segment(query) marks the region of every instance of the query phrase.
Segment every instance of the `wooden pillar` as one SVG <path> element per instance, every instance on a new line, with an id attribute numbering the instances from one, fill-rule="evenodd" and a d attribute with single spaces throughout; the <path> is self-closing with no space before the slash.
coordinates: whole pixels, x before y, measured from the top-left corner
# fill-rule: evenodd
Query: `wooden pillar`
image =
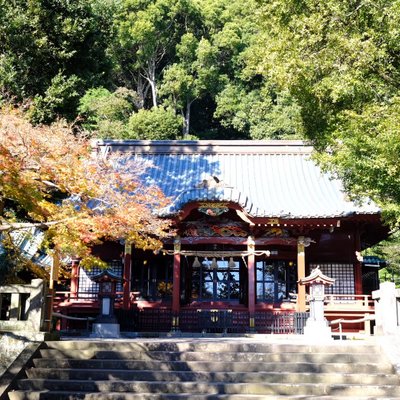
<path id="1" fill-rule="evenodd" d="M 131 264 L 132 244 L 129 242 L 125 243 L 124 255 L 123 278 L 123 310 L 130 310 L 130 298 L 131 276 Z"/>
<path id="2" fill-rule="evenodd" d="M 174 241 L 174 253 L 173 276 L 173 282 L 172 305 L 172 330 L 179 330 L 179 322 L 180 300 L 180 269 L 181 259 L 180 252 L 181 246 L 180 237 L 176 237 Z"/>
<path id="3" fill-rule="evenodd" d="M 56 249 L 53 254 L 53 258 L 52 265 L 50 271 L 50 280 L 51 282 L 58 281 L 59 277 L 60 263 L 60 254 L 58 250 Z"/>
<path id="4" fill-rule="evenodd" d="M 255 242 L 253 237 L 249 235 L 247 245 L 247 250 L 249 254 L 248 257 L 248 302 L 249 320 L 249 324 L 250 330 L 254 330 L 255 326 L 255 253 L 254 255 L 255 247 Z"/>
<path id="5" fill-rule="evenodd" d="M 297 306 L 297 312 L 306 312 L 306 290 L 305 286 L 299 283 L 301 279 L 305 277 L 305 240 L 304 236 L 299 236 L 297 244 L 297 275 L 298 283 Z"/>
<path id="6" fill-rule="evenodd" d="M 51 268 L 50 272 L 50 276 L 48 292 L 46 299 L 47 299 L 46 311 L 47 317 L 46 315 L 47 325 L 47 330 L 49 333 L 52 329 L 52 319 L 54 303 L 55 290 L 54 289 L 54 282 L 58 280 L 59 275 L 60 261 L 60 256 L 59 252 L 56 247 L 53 255 L 53 259 Z M 72 283 L 73 279 L 71 273 L 71 292 L 72 290 Z"/>
<path id="7" fill-rule="evenodd" d="M 70 291 L 70 295 L 72 299 L 76 299 L 78 295 L 78 291 L 79 271 L 79 261 L 78 259 L 74 259 L 72 260 L 71 271 L 71 276 Z"/>
<path id="8" fill-rule="evenodd" d="M 356 257 L 354 267 L 355 294 L 358 295 L 363 294 L 362 281 L 362 267 L 361 248 L 361 244 L 360 233 L 358 223 L 355 232 L 355 241 L 354 245 L 355 251 L 355 255 Z"/>
<path id="9" fill-rule="evenodd" d="M 47 289 L 45 313 L 46 330 L 47 332 L 51 332 L 52 328 L 52 322 L 54 294 L 54 289 L 52 281 L 50 281 L 49 284 L 49 288 Z"/>

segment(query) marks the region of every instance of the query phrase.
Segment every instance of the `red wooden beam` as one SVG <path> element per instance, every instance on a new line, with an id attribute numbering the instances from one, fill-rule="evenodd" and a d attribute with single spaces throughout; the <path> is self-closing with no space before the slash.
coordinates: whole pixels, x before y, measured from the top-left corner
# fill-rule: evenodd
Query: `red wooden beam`
<path id="1" fill-rule="evenodd" d="M 123 279 L 123 309 L 127 311 L 130 307 L 130 292 L 131 270 L 131 262 L 132 244 L 130 243 L 126 243 L 125 246 L 124 256 Z"/>

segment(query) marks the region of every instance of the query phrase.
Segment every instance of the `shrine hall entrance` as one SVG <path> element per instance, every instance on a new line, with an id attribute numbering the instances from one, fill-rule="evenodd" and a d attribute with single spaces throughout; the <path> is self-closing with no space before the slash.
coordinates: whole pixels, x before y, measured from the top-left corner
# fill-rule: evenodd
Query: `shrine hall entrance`
<path id="1" fill-rule="evenodd" d="M 245 257 L 230 257 L 226 258 L 210 257 L 185 257 L 181 263 L 181 270 L 180 297 L 182 305 L 194 302 L 222 302 L 242 304 L 247 304 L 248 288 L 248 278 L 247 261 Z M 296 293 L 297 271 L 295 263 L 290 261 L 265 259 L 256 260 L 255 279 L 256 303 L 280 303 L 290 298 L 290 293 Z M 132 288 L 140 298 L 152 301 L 162 300 L 167 301 L 172 298 L 172 261 L 167 257 L 155 257 L 152 259 L 136 263 L 132 276 Z"/>
<path id="2" fill-rule="evenodd" d="M 232 258 L 227 259 L 205 258 L 201 261 L 196 257 L 190 269 L 191 274 L 190 281 L 190 300 L 195 301 L 216 301 L 243 302 L 245 298 L 247 277 L 244 263 L 240 260 Z"/>
<path id="3" fill-rule="evenodd" d="M 275 260 L 256 261 L 256 302 L 271 303 L 280 303 L 286 300 L 290 300 L 290 294 L 296 293 L 297 289 L 297 269 L 294 262 L 290 262 Z"/>
<path id="4" fill-rule="evenodd" d="M 212 258 L 188 257 L 181 263 L 181 304 L 185 305 L 194 302 L 216 302 L 232 304 L 248 304 L 248 272 L 246 257 Z M 284 301 L 289 301 L 291 293 L 296 293 L 297 283 L 297 269 L 293 261 L 268 260 L 256 260 L 255 281 L 256 303 L 278 304 Z"/>

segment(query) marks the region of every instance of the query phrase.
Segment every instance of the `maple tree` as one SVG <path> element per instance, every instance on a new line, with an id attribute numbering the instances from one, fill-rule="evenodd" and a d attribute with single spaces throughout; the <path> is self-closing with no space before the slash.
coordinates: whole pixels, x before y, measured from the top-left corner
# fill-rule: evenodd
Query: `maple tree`
<path id="1" fill-rule="evenodd" d="M 62 258 L 70 256 L 80 257 L 84 265 L 101 265 L 101 261 L 91 255 L 91 247 L 103 240 L 124 240 L 133 243 L 136 247 L 146 249 L 157 249 L 161 247 L 161 239 L 167 235 L 169 221 L 158 218 L 151 211 L 166 205 L 166 199 L 158 187 L 143 185 L 140 176 L 150 164 L 132 160 L 119 154 L 107 155 L 98 154 L 85 137 L 78 134 L 72 134 L 69 127 L 59 122 L 49 126 L 33 126 L 17 111 L 1 110 L 0 115 L 0 233 L 6 246 L 12 246 L 12 232 L 38 226 L 44 233 L 43 246 L 51 253 L 56 251 Z"/>

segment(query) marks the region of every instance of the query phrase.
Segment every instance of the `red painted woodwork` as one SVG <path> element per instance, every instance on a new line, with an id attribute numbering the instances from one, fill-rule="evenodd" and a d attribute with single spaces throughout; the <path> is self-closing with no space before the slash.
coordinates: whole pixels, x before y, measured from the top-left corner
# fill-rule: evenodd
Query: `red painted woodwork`
<path id="1" fill-rule="evenodd" d="M 250 318 L 254 316 L 255 308 L 255 256 L 256 255 L 252 254 L 248 256 L 248 309 L 250 316 Z"/>
<path id="2" fill-rule="evenodd" d="M 360 255 L 361 253 L 361 244 L 359 227 L 358 224 L 355 233 L 355 241 L 354 246 L 355 252 L 354 250 L 355 258 L 354 270 L 355 290 L 355 294 L 363 294 L 362 281 L 362 263 L 356 256 L 356 254 Z"/>
<path id="3" fill-rule="evenodd" d="M 116 304 L 116 308 L 128 313 L 140 312 L 138 318 L 142 316 L 142 312 L 149 314 L 156 324 L 160 317 L 169 322 L 168 329 L 179 329 L 181 317 L 183 328 L 186 319 L 194 318 L 197 312 L 203 312 L 209 310 L 227 310 L 242 316 L 243 322 L 237 323 L 253 330 L 260 321 L 261 315 L 284 312 L 294 312 L 297 305 L 286 297 L 282 303 L 271 303 L 261 301 L 256 295 L 256 262 L 267 259 L 266 255 L 255 256 L 252 251 L 271 250 L 268 259 L 287 263 L 291 262 L 300 274 L 309 273 L 309 264 L 328 263 L 341 263 L 354 266 L 355 295 L 362 294 L 362 264 L 357 259 L 355 253 L 383 238 L 385 231 L 379 228 L 379 216 L 366 215 L 324 219 L 319 218 L 307 219 L 299 219 L 253 218 L 244 213 L 238 204 L 226 203 L 230 210 L 224 216 L 228 221 L 241 222 L 249 236 L 192 236 L 183 229 L 188 222 L 195 224 L 197 220 L 204 221 L 204 216 L 197 209 L 201 203 L 194 202 L 186 205 L 175 222 L 178 236 L 165 241 L 165 249 L 174 250 L 174 254 L 156 259 L 154 253 L 137 250 L 133 260 L 129 251 L 123 252 L 123 247 L 118 243 L 105 242 L 102 246 L 95 246 L 92 252 L 106 261 L 123 258 L 123 295 L 122 302 Z M 190 280 L 181 297 L 181 272 L 185 278 L 191 270 L 194 255 L 185 255 L 184 251 L 195 251 L 225 252 L 250 252 L 244 257 L 242 266 L 247 264 L 247 271 L 242 267 L 240 280 L 245 284 L 242 298 L 223 301 L 209 301 L 205 298 L 199 300 L 186 294 L 186 290 L 190 291 Z M 136 271 L 132 269 L 138 260 L 150 262 L 156 272 L 168 268 L 168 278 L 164 279 L 171 285 L 171 257 L 173 258 L 172 277 L 172 297 L 170 291 L 167 297 L 149 295 L 141 296 L 140 289 L 133 289 L 137 283 Z M 92 311 L 99 308 L 96 299 L 85 303 L 77 302 L 67 305 L 71 314 Z M 71 297 L 76 298 L 78 291 L 78 263 L 73 263 L 71 278 Z M 311 237 L 312 242 L 299 257 L 298 240 L 300 236 Z M 304 288 L 299 288 L 298 297 L 305 297 Z M 131 290 L 137 290 L 137 298 L 130 297 Z M 155 277 L 149 275 L 148 280 L 152 282 Z M 209 218 L 211 225 L 214 217 Z M 305 304 L 300 311 L 305 311 Z"/>
<path id="4" fill-rule="evenodd" d="M 71 297 L 73 298 L 77 298 L 78 290 L 79 270 L 79 260 L 72 260 L 71 271 L 71 278 L 70 289 Z"/>
<path id="5" fill-rule="evenodd" d="M 180 254 L 174 254 L 173 276 L 173 283 L 172 304 L 172 309 L 173 313 L 179 313 L 180 307 L 180 258 L 181 258 Z"/>
<path id="6" fill-rule="evenodd" d="M 126 249 L 124 257 L 123 281 L 123 309 L 127 311 L 130 307 L 130 293 L 131 271 L 131 254 L 132 248 L 131 244 L 128 249 Z"/>
<path id="7" fill-rule="evenodd" d="M 124 253 L 124 249 L 122 245 L 121 244 L 117 242 L 112 242 L 106 241 L 101 244 L 93 246 L 92 253 L 100 258 L 105 261 L 118 260 L 116 259 L 120 260 Z"/>

